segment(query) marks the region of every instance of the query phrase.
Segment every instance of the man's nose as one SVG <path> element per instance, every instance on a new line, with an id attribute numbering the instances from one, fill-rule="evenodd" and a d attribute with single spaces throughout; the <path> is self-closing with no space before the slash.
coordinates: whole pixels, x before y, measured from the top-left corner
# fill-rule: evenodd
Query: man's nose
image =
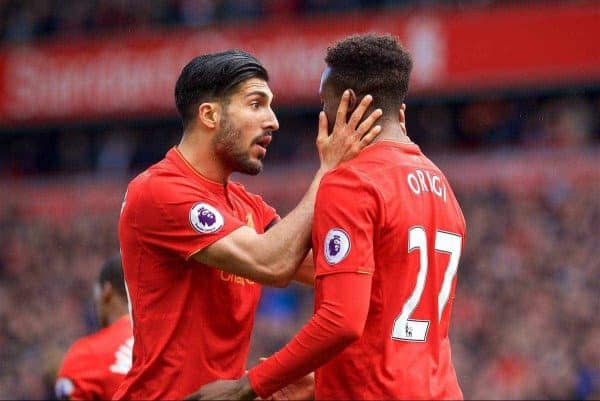
<path id="1" fill-rule="evenodd" d="M 264 128 L 267 128 L 272 131 L 275 131 L 279 129 L 279 123 L 277 118 L 273 110 L 271 108 L 269 111 L 270 114 L 268 119 L 265 124 L 267 126 Z"/>

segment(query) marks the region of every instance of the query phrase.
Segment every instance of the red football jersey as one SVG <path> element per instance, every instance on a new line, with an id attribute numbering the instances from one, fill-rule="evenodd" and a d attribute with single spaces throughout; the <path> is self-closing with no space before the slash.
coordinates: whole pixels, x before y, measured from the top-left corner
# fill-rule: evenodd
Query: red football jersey
<path id="1" fill-rule="evenodd" d="M 59 370 L 55 388 L 56 395 L 58 399 L 106 400 L 111 398 L 131 366 L 131 350 L 133 343 L 131 324 L 128 316 L 124 316 L 108 326 L 93 334 L 77 340 L 69 349 Z"/>
<path id="2" fill-rule="evenodd" d="M 463 399 L 451 359 L 448 331 L 458 264 L 465 236 L 465 221 L 457 201 L 444 175 L 420 150 L 417 145 L 380 141 L 367 148 L 356 157 L 325 176 L 322 181 L 317 197 L 313 230 L 313 249 L 316 269 L 315 308 L 319 308 L 322 297 L 319 279 L 325 275 L 343 272 L 358 272 L 373 275 L 368 317 L 362 337 L 317 370 L 315 376 L 315 399 Z"/>
<path id="3" fill-rule="evenodd" d="M 178 399 L 196 390 L 202 385 L 217 379 L 233 379 L 241 377 L 244 371 L 255 312 L 260 295 L 260 286 L 252 281 L 197 262 L 190 256 L 244 225 L 252 226 L 259 234 L 278 217 L 274 209 L 267 205 L 259 196 L 248 193 L 241 185 L 231 182 L 226 185 L 208 180 L 194 170 L 174 147 L 167 154 L 165 158 L 142 173 L 129 184 L 119 223 L 119 235 L 125 278 L 129 296 L 133 320 L 134 341 L 132 368 L 115 395 L 115 399 Z"/>

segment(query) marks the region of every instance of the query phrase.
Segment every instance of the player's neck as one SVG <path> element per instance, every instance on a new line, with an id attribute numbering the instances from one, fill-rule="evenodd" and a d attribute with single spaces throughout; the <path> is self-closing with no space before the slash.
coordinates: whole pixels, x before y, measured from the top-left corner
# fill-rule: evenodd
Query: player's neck
<path id="1" fill-rule="evenodd" d="M 108 314 L 105 327 L 107 327 L 111 325 L 116 321 L 123 317 L 123 316 L 128 315 L 128 309 L 126 304 L 120 303 L 118 304 L 112 304 L 111 309 Z"/>
<path id="2" fill-rule="evenodd" d="M 413 142 L 407 134 L 406 130 L 405 125 L 399 122 L 394 122 L 386 121 L 384 125 L 381 133 L 374 139 L 373 143 L 381 141 L 388 141 L 400 143 L 407 143 L 412 144 Z"/>
<path id="3" fill-rule="evenodd" d="M 209 180 L 221 183 L 226 184 L 232 172 L 225 168 L 213 151 L 210 142 L 210 135 L 192 135 L 188 134 L 183 136 L 181 142 L 177 145 L 177 149 L 192 168 L 198 173 Z"/>

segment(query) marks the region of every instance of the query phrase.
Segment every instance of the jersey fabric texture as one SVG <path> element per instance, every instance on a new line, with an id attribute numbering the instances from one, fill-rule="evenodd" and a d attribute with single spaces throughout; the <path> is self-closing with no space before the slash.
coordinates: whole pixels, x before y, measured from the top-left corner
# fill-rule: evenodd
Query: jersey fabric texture
<path id="1" fill-rule="evenodd" d="M 318 309 L 309 321 L 286 346 L 253 368 L 249 370 L 248 375 L 251 387 L 261 399 L 267 399 L 276 391 L 299 380 L 303 376 L 325 363 L 342 350 L 362 334 L 368 311 L 371 288 L 371 276 L 364 274 L 344 273 L 327 275 L 320 279 L 320 286 L 323 296 Z"/>
<path id="2" fill-rule="evenodd" d="M 79 339 L 70 347 L 59 370 L 55 388 L 57 399 L 63 399 L 110 400 L 131 366 L 131 348 L 133 341 L 130 321 L 128 316 L 123 316 L 108 326 L 91 335 Z"/>
<path id="3" fill-rule="evenodd" d="M 446 179 L 438 168 L 424 156 L 416 145 L 381 141 L 365 149 L 360 155 L 323 177 L 317 196 L 312 238 L 316 273 L 315 288 L 315 315 L 285 347 L 249 371 L 250 385 L 262 399 L 315 369 L 315 399 L 463 399 L 451 360 L 448 330 L 457 268 L 465 232 L 464 217 Z"/>
<path id="4" fill-rule="evenodd" d="M 245 224 L 261 233 L 278 217 L 274 209 L 266 204 L 261 197 L 247 192 L 240 184 L 229 182 L 225 185 L 206 179 L 190 166 L 177 149 L 173 147 L 165 158 L 142 173 L 129 184 L 122 209 L 119 224 L 119 236 L 125 276 L 133 319 L 134 343 L 132 368 L 115 395 L 115 399 L 181 399 L 204 384 L 217 379 L 236 379 L 243 374 L 257 305 L 260 295 L 260 285 L 251 281 L 195 261 L 191 256 Z"/>
<path id="5" fill-rule="evenodd" d="M 457 201 L 444 175 L 421 151 L 417 145 L 380 141 L 324 177 L 317 196 L 313 234 L 313 248 L 316 272 L 315 309 L 319 308 L 322 298 L 320 278 L 331 274 L 354 273 L 373 274 L 369 309 L 363 335 L 315 372 L 315 399 L 463 399 L 452 362 L 448 332 L 456 279 L 450 268 L 452 253 L 437 250 L 436 240 L 440 232 L 460 238 L 453 257 L 459 257 L 465 238 L 465 221 Z M 420 333 L 412 333 L 412 323 L 397 328 L 400 315 L 411 310 L 409 320 L 422 322 Z M 447 300 L 439 317 L 438 304 Z"/>

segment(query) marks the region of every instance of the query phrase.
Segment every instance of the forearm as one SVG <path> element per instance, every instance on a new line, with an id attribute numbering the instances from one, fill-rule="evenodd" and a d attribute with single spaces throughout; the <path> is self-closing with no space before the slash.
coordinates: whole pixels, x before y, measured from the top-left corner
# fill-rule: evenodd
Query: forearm
<path id="1" fill-rule="evenodd" d="M 361 336 L 368 313 L 371 283 L 371 276 L 352 273 L 343 273 L 324 277 L 323 288 L 324 300 L 314 316 L 286 346 L 271 357 L 249 371 L 249 380 L 255 392 L 264 399 L 275 391 L 299 379 L 328 361 Z"/>
<path id="2" fill-rule="evenodd" d="M 268 272 L 279 286 L 285 286 L 293 279 L 298 269 L 306 258 L 311 246 L 311 229 L 313 220 L 315 200 L 321 178 L 324 174 L 322 170 L 319 170 L 304 196 L 297 206 L 277 224 L 272 227 L 265 233 L 260 236 L 259 254 L 257 256 L 257 263 L 267 267 Z M 308 275 L 311 271 L 304 271 L 303 275 Z"/>
<path id="3" fill-rule="evenodd" d="M 283 219 L 269 228 L 264 234 L 258 234 L 248 226 L 243 226 L 193 255 L 194 259 L 204 264 L 218 268 L 250 279 L 257 282 L 273 286 L 285 286 L 291 281 L 298 267 L 306 256 L 310 246 L 311 227 L 313 218 L 316 195 L 323 173 L 320 169 L 315 176 L 305 195 L 295 209 Z"/>
<path id="4" fill-rule="evenodd" d="M 312 250 L 308 252 L 308 253 L 299 267 L 296 271 L 294 275 L 293 280 L 308 286 L 313 287 L 315 278 L 315 269 Z"/>
<path id="5" fill-rule="evenodd" d="M 250 370 L 248 377 L 254 392 L 262 398 L 266 398 L 274 392 L 298 380 L 329 360 L 356 339 L 350 336 L 340 336 L 337 330 L 331 330 L 324 322 L 328 320 L 327 313 L 314 316 L 309 322 L 286 347 L 279 351 L 256 368 Z"/>

